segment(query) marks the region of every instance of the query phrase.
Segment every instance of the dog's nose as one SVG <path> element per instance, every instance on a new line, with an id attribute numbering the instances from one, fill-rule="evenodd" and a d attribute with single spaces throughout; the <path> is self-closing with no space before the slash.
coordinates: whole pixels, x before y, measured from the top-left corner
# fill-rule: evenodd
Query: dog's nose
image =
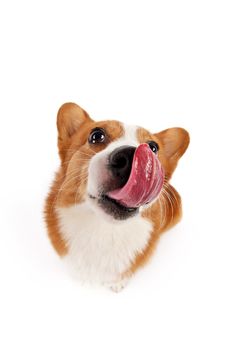
<path id="1" fill-rule="evenodd" d="M 134 154 L 136 148 L 131 146 L 122 146 L 117 148 L 110 154 L 109 159 L 109 167 L 112 173 L 115 178 L 119 178 L 123 185 L 126 183 L 129 177 L 131 171 L 133 158 Z"/>

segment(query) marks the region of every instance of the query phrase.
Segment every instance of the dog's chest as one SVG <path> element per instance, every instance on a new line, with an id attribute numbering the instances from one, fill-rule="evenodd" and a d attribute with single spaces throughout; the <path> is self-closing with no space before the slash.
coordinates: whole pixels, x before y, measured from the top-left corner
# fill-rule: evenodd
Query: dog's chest
<path id="1" fill-rule="evenodd" d="M 150 222 L 139 215 L 126 221 L 114 222 L 110 223 L 92 211 L 82 204 L 65 208 L 59 208 L 57 211 L 60 231 L 62 236 L 68 247 L 68 252 L 66 259 L 70 264 L 77 275 L 83 280 L 97 282 L 113 281 L 118 279 L 121 274 L 128 270 L 135 257 L 144 250 L 151 235 L 152 225 Z"/>

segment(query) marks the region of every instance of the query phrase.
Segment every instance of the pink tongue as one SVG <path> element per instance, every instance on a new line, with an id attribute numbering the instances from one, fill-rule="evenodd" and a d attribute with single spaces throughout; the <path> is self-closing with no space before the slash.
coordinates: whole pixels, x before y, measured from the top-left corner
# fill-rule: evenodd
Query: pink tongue
<path id="1" fill-rule="evenodd" d="M 135 208 L 152 201 L 159 193 L 163 185 L 164 179 L 164 172 L 162 167 L 156 155 L 151 151 L 150 147 L 146 144 L 139 145 L 134 154 L 130 176 L 126 184 L 121 188 L 112 191 L 108 193 L 108 196 L 118 201 L 125 206 Z"/>

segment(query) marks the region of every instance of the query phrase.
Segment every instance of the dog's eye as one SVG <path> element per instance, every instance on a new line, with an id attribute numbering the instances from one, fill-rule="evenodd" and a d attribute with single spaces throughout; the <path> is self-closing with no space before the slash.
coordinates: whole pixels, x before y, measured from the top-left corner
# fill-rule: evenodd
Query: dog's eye
<path id="1" fill-rule="evenodd" d="M 148 141 L 147 143 L 152 151 L 155 153 L 157 153 L 158 149 L 159 151 L 159 147 L 158 144 L 154 141 Z"/>
<path id="2" fill-rule="evenodd" d="M 106 136 L 105 131 L 101 128 L 96 128 L 91 131 L 91 132 L 88 140 L 90 144 L 92 144 L 101 143 L 105 141 Z"/>

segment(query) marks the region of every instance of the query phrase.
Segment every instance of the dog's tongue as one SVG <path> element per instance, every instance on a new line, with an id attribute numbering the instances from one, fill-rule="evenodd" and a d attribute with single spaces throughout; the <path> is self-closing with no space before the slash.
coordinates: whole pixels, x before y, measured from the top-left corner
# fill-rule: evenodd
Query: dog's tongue
<path id="1" fill-rule="evenodd" d="M 121 188 L 112 191 L 108 193 L 108 196 L 118 201 L 125 206 L 132 208 L 136 208 L 147 203 L 152 201 L 159 193 L 163 185 L 164 179 L 164 172 L 162 167 L 157 157 L 157 155 L 152 152 L 150 148 L 146 143 L 139 145 L 134 154 L 131 172 L 128 180 L 126 184 Z"/>

